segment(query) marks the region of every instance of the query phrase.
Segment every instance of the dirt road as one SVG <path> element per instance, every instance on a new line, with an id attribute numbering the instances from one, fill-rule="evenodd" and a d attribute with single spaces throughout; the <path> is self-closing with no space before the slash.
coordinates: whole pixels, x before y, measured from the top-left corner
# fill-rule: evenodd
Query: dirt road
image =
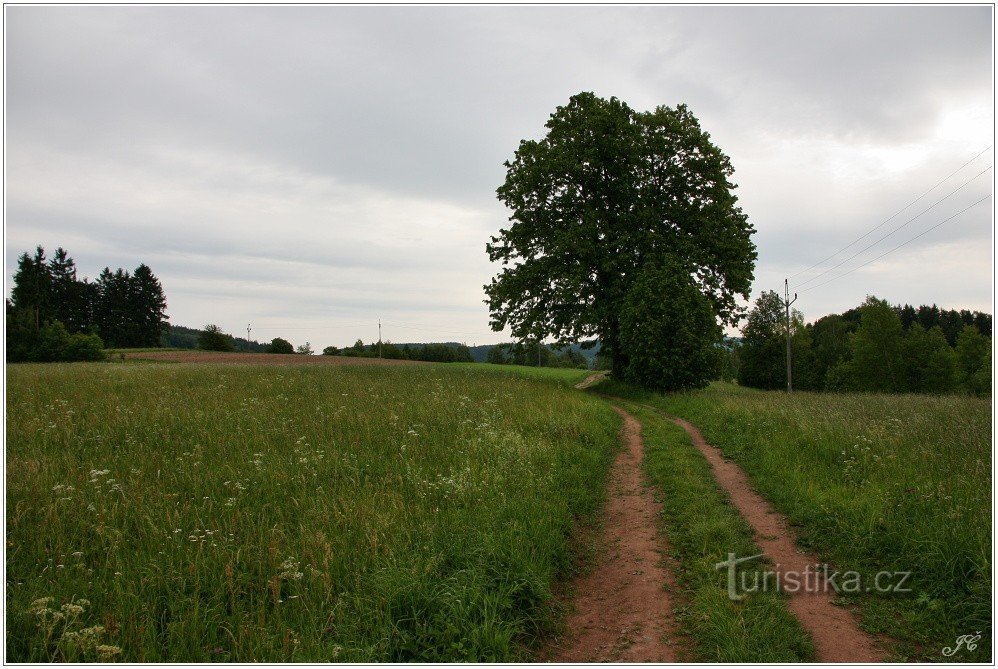
<path id="1" fill-rule="evenodd" d="M 624 419 L 621 436 L 624 445 L 612 468 L 602 536 L 597 543 L 601 554 L 591 572 L 575 580 L 572 585 L 574 610 L 567 621 L 568 636 L 552 650 L 550 660 L 567 663 L 590 662 L 675 662 L 675 627 L 670 596 L 667 589 L 674 584 L 673 575 L 662 564 L 665 544 L 657 529 L 657 519 L 662 507 L 654 500 L 642 470 L 644 452 L 638 420 L 621 409 L 613 407 Z"/>
<path id="2" fill-rule="evenodd" d="M 671 572 L 661 567 L 657 552 L 664 546 L 657 533 L 655 519 L 660 510 L 645 483 L 642 471 L 643 449 L 640 434 L 641 426 L 633 416 L 614 406 L 625 420 L 622 436 L 627 446 L 613 466 L 606 524 L 606 550 L 593 573 L 575 583 L 575 613 L 568 621 L 569 629 L 575 631 L 570 645 L 564 646 L 554 659 L 565 662 L 598 661 L 676 661 L 673 649 L 666 641 L 677 631 L 671 614 L 670 598 L 663 587 L 675 584 Z M 653 406 L 641 405 L 682 426 L 711 466 L 715 478 L 754 532 L 754 540 L 782 576 L 790 572 L 801 574 L 819 564 L 818 556 L 799 550 L 790 522 L 752 488 L 749 478 L 737 464 L 725 459 L 719 449 L 707 443 L 697 428 L 686 421 L 668 416 Z M 872 636 L 862 630 L 852 612 L 833 603 L 838 595 L 818 576 L 809 591 L 788 592 L 789 607 L 813 639 L 818 662 L 885 662 L 888 656 Z M 599 382 L 607 373 L 592 374 L 575 387 L 583 390 Z"/>

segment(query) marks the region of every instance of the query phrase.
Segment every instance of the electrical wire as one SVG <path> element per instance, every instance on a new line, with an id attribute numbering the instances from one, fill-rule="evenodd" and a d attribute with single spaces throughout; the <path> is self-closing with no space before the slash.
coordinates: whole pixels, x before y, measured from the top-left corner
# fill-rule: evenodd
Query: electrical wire
<path id="1" fill-rule="evenodd" d="M 969 160 L 896 212 L 873 228 L 848 244 L 822 260 L 788 277 L 791 279 L 808 272 L 822 265 L 882 227 L 930 193 L 962 170 L 994 146 L 990 143 L 986 148 L 976 154 Z"/>
<path id="2" fill-rule="evenodd" d="M 878 256 L 852 268 L 843 273 L 824 282 L 801 290 L 800 292 L 806 292 L 815 289 L 833 282 L 865 266 L 882 258 L 912 242 L 960 215 L 984 201 L 992 197 L 990 193 L 958 212 L 941 221 L 902 243 L 892 248 Z"/>

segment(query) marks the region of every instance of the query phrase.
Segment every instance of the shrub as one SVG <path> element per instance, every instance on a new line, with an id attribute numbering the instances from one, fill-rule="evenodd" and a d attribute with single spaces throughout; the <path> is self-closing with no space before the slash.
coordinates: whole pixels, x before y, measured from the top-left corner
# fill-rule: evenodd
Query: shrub
<path id="1" fill-rule="evenodd" d="M 266 349 L 266 353 L 287 354 L 293 354 L 295 351 L 291 343 L 283 338 L 278 337 L 273 339 Z"/>
<path id="2" fill-rule="evenodd" d="M 205 325 L 204 329 L 199 335 L 198 348 L 203 350 L 228 352 L 235 350 L 235 345 L 233 337 L 223 332 L 219 326 L 213 324 Z"/>

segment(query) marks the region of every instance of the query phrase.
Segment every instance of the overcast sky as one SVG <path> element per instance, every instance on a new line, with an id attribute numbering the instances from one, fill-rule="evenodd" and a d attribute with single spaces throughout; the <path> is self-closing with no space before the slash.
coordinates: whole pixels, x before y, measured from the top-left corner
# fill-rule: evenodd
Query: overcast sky
<path id="1" fill-rule="evenodd" d="M 41 243 L 49 252 L 63 245 L 91 279 L 104 267 L 150 265 L 165 286 L 171 323 L 196 327 L 213 322 L 240 336 L 252 322 L 254 339 L 286 338 L 318 347 L 376 340 L 379 316 L 388 340 L 490 343 L 506 338 L 490 331 L 482 287 L 494 273 L 483 246 L 509 216 L 494 195 L 520 139 L 541 137 L 547 117 L 577 91 L 620 97 L 638 111 L 686 102 L 732 161 L 741 205 L 755 227 L 759 257 L 752 297 L 832 254 L 903 208 L 984 150 L 973 162 L 862 241 L 793 281 L 802 286 L 798 306 L 809 320 L 857 305 L 870 293 L 892 301 L 991 311 L 993 198 L 989 198 L 902 248 L 826 285 L 819 285 L 915 236 L 993 192 L 993 16 L 991 7 L 643 7 L 639 8 L 195 7 L 7 7 L 6 15 L 6 268 L 8 285 L 19 253 Z M 858 257 L 804 284 L 907 221 L 969 180 L 968 184 Z"/>

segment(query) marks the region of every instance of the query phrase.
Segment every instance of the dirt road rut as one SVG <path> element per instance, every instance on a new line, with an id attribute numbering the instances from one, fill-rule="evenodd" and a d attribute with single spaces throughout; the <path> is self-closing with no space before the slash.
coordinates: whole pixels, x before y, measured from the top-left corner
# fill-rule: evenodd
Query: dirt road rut
<path id="1" fill-rule="evenodd" d="M 665 545 L 657 529 L 657 520 L 661 510 L 648 487 L 642 470 L 643 448 L 638 420 L 617 407 L 613 408 L 623 417 L 622 440 L 625 445 L 613 464 L 604 523 L 604 535 L 599 542 L 601 554 L 593 571 L 573 582 L 574 610 L 567 620 L 568 636 L 552 651 L 550 659 L 556 662 L 673 662 L 677 660 L 673 643 L 675 629 L 670 596 L 666 588 L 674 585 L 673 575 L 661 564 Z"/>

